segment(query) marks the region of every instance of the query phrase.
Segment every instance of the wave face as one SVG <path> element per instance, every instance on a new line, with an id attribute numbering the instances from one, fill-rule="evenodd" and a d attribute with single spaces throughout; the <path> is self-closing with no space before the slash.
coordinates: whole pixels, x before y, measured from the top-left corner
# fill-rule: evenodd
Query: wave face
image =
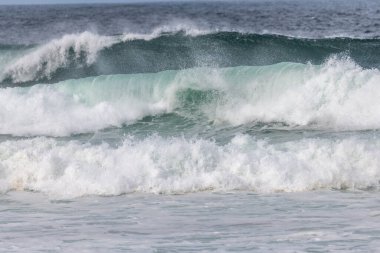
<path id="1" fill-rule="evenodd" d="M 3 123 L 0 127 L 0 134 L 9 134 L 19 136 L 39 135 L 68 136 L 75 134 L 92 132 L 107 128 L 133 124 L 148 116 L 163 116 L 169 114 L 174 114 L 195 122 L 207 122 L 213 126 L 225 125 L 234 126 L 252 123 L 282 123 L 291 127 L 304 127 L 313 129 L 357 130 L 380 129 L 380 118 L 377 113 L 380 109 L 379 94 L 380 73 L 377 69 L 365 70 L 348 59 L 332 58 L 322 65 L 287 63 L 258 67 L 243 66 L 230 68 L 199 68 L 177 71 L 166 71 L 158 73 L 100 76 L 66 81 L 51 85 L 37 85 L 30 87 L 0 88 L 0 117 Z"/>
<path id="2" fill-rule="evenodd" d="M 380 179 L 380 140 L 369 142 L 355 138 L 340 140 L 307 139 L 274 145 L 263 141 L 257 141 L 249 136 L 239 135 L 224 146 L 220 146 L 211 141 L 203 140 L 189 141 L 182 138 L 167 139 L 159 137 L 152 137 L 139 141 L 127 138 L 120 147 L 113 148 L 108 145 L 89 145 L 71 141 L 63 145 L 53 139 L 37 138 L 30 140 L 0 142 L 1 191 L 20 190 L 39 191 L 47 194 L 54 198 L 69 198 L 87 195 L 117 195 L 136 192 L 153 193 L 181 193 L 211 190 L 219 191 L 240 190 L 252 190 L 260 192 L 269 192 L 284 191 L 289 192 L 322 189 L 366 189 L 377 186 Z"/>
<path id="3" fill-rule="evenodd" d="M 175 70 L 187 68 L 202 67 L 219 67 L 268 65 L 283 62 L 291 62 L 320 64 L 333 54 L 342 54 L 350 57 L 363 67 L 379 67 L 380 39 L 331 38 L 319 39 L 294 38 L 276 35 L 266 35 L 232 32 L 216 32 L 198 29 L 190 26 L 159 27 L 150 34 L 129 33 L 118 36 L 102 36 L 89 32 L 67 35 L 43 45 L 25 50 L 23 46 L 19 51 L 12 50 L 14 56 L 4 58 L 0 56 L 0 85 L 7 86 L 27 85 L 38 83 L 50 83 L 68 79 L 102 75 L 150 72 L 157 72 L 171 69 Z M 3 49 L 3 55 L 10 53 Z M 5 50 L 8 46 L 2 46 Z"/>

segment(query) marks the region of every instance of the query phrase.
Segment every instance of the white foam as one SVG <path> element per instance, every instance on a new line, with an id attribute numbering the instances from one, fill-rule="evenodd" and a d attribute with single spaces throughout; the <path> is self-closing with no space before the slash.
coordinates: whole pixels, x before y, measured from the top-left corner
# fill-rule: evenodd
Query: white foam
<path id="1" fill-rule="evenodd" d="M 150 33 L 143 33 L 127 32 L 120 36 L 103 36 L 86 31 L 82 33 L 65 35 L 61 38 L 53 40 L 36 48 L 26 51 L 22 51 L 23 55 L 9 59 L 3 59 L 0 56 L 1 64 L 0 82 L 10 78 L 14 83 L 21 82 L 35 81 L 45 78 L 50 79 L 52 74 L 60 68 L 63 68 L 70 64 L 70 50 L 73 50 L 73 55 L 75 60 L 85 57 L 84 64 L 89 65 L 93 64 L 96 60 L 99 51 L 116 43 L 124 41 L 139 40 L 151 40 L 160 36 L 165 33 L 172 33 L 183 32 L 189 36 L 195 36 L 203 34 L 210 33 L 211 31 L 201 29 L 189 22 L 182 22 L 178 23 L 172 23 L 154 28 Z"/>
<path id="2" fill-rule="evenodd" d="M 111 45 L 116 42 L 115 38 L 111 37 L 97 35 L 89 32 L 82 32 L 84 33 L 66 35 L 59 39 L 55 39 L 29 52 L 8 65 L 4 69 L 1 75 L 1 79 L 11 78 L 13 82 L 25 82 L 45 78 L 49 78 L 58 68 L 65 67 L 69 62 L 69 58 L 70 50 L 73 50 L 74 58 L 78 59 L 83 56 L 85 57 L 85 64 L 92 64 L 96 59 L 97 53 L 102 49 Z"/>
<path id="3" fill-rule="evenodd" d="M 22 88 L 4 89 L 0 90 L 0 133 L 18 135 L 22 136 L 35 135 L 66 136 L 77 133 L 91 132 L 112 126 L 116 126 L 120 127 L 123 123 L 131 123 L 147 115 L 153 115 L 168 111 L 170 107 L 159 99 L 155 100 L 147 101 L 132 97 L 123 97 L 127 100 L 123 104 L 119 101 L 98 101 L 93 104 L 88 104 L 89 101 L 81 101 L 79 94 L 68 94 L 58 89 L 54 86 L 42 86 L 37 85 L 29 89 Z"/>
<path id="4" fill-rule="evenodd" d="M 2 192 L 13 190 L 27 190 L 38 191 L 59 198 L 69 198 L 87 195 L 116 195 L 135 192 L 156 193 L 183 193 L 210 190 L 218 191 L 243 190 L 262 192 L 270 192 L 283 191 L 288 192 L 324 189 L 365 189 L 369 187 L 377 187 L 380 177 L 380 141 L 376 140 L 366 141 L 353 138 L 341 140 L 321 139 L 306 139 L 278 144 L 271 144 L 242 135 L 238 136 L 225 146 L 219 146 L 213 142 L 204 140 L 187 140 L 180 138 L 165 139 L 160 137 L 152 137 L 142 140 L 127 139 L 120 147 L 111 147 L 106 144 L 94 146 L 73 141 L 61 143 L 53 139 L 42 138 L 14 141 L 7 141 L 0 143 L 0 182 Z"/>
<path id="5" fill-rule="evenodd" d="M 254 121 L 267 122 L 284 122 L 292 125 L 309 126 L 313 125 L 319 128 L 333 128 L 337 130 L 351 130 L 376 129 L 380 128 L 380 80 L 380 71 L 376 69 L 364 69 L 357 65 L 349 59 L 340 59 L 332 57 L 323 66 L 315 66 L 309 65 L 301 68 L 295 65 L 278 65 L 279 68 L 253 78 L 242 85 L 229 86 L 227 100 L 228 102 L 218 108 L 215 115 L 216 119 L 236 125 Z"/>

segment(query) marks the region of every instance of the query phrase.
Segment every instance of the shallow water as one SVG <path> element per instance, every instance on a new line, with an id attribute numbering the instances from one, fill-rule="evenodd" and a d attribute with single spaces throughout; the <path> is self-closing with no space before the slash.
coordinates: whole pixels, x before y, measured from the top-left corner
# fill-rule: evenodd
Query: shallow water
<path id="1" fill-rule="evenodd" d="M 86 252 L 123 252 L 127 251 L 140 252 L 276 252 L 370 252 L 376 251 L 379 246 L 380 203 L 377 192 L 316 191 L 318 192 L 258 194 L 247 192 L 215 193 L 203 193 L 180 195 L 168 195 L 132 194 L 113 197 L 88 197 L 61 201 L 51 200 L 40 194 L 25 192 L 14 192 L 1 196 L 0 201 L 1 218 L 0 247 L 7 252 L 50 252 L 54 251 L 67 252 L 77 251 Z"/>

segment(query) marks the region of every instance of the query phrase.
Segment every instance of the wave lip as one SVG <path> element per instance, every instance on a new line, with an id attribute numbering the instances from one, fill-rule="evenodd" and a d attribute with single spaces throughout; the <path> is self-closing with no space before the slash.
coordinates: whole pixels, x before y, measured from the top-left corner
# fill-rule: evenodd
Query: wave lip
<path id="1" fill-rule="evenodd" d="M 1 78 L 3 81 L 8 79 L 16 83 L 21 83 L 35 80 L 36 81 L 45 78 L 50 79 L 52 74 L 53 74 L 60 68 L 68 67 L 70 60 L 78 61 L 82 64 L 90 65 L 95 62 L 99 51 L 115 43 L 115 39 L 111 37 L 101 36 L 88 32 L 82 32 L 84 33 L 65 35 L 60 39 L 56 39 L 31 51 L 5 67 Z"/>
<path id="2" fill-rule="evenodd" d="M 380 144 L 378 140 L 367 141 L 353 138 L 340 140 L 307 139 L 279 144 L 269 144 L 264 141 L 257 141 L 245 135 L 240 135 L 224 146 L 218 146 L 214 142 L 203 140 L 187 140 L 180 138 L 165 139 L 160 137 L 152 137 L 142 140 L 126 139 L 121 146 L 113 148 L 105 144 L 96 146 L 78 143 L 74 141 L 61 143 L 53 139 L 39 138 L 17 141 L 8 141 L 0 143 L 0 172 L 1 191 L 25 190 L 42 192 L 54 198 L 70 198 L 88 195 L 117 195 L 136 192 L 174 194 L 209 190 L 218 191 L 243 190 L 262 192 L 275 192 L 279 191 L 292 192 L 325 189 L 366 189 L 378 186 L 380 175 Z"/>

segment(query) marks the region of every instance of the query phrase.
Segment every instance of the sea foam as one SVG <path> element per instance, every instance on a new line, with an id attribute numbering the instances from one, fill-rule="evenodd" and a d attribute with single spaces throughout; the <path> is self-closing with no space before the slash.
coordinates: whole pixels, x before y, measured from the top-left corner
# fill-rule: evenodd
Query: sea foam
<path id="1" fill-rule="evenodd" d="M 282 191 L 289 192 L 325 189 L 365 189 L 377 187 L 380 176 L 380 140 L 363 140 L 352 138 L 340 140 L 326 139 L 305 139 L 275 144 L 257 140 L 245 135 L 238 135 L 227 144 L 222 146 L 210 141 L 199 139 L 188 140 L 181 138 L 165 138 L 154 136 L 141 140 L 127 138 L 119 147 L 112 147 L 106 144 L 96 145 L 82 144 L 76 141 L 64 142 L 46 138 L 37 138 L 26 140 L 0 142 L 0 184 L 2 193 L 13 190 L 42 192 L 54 198 L 69 198 L 87 195 L 116 195 L 136 192 L 174 194 L 203 191 L 223 191 L 240 190 L 262 192 L 271 192 Z"/>

